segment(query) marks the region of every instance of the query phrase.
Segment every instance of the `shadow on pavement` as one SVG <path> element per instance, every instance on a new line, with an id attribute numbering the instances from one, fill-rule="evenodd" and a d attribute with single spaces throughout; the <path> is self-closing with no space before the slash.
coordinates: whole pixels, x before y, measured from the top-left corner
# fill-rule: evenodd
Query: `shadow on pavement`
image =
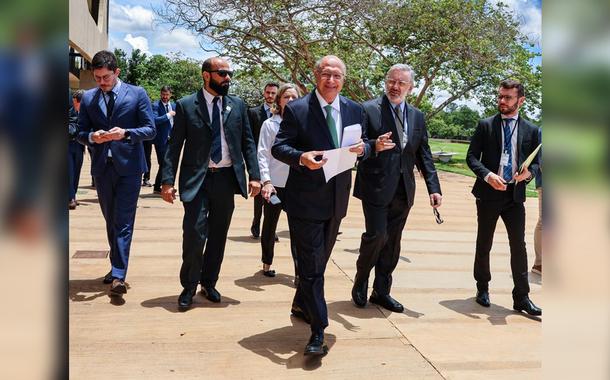
<path id="1" fill-rule="evenodd" d="M 197 293 L 193 298 L 193 303 L 189 310 L 185 311 L 178 310 L 178 294 L 169 296 L 160 297 L 144 301 L 140 304 L 144 307 L 150 308 L 161 307 L 170 312 L 177 313 L 187 312 L 192 309 L 199 308 L 225 308 L 231 306 L 240 304 L 240 301 L 231 298 L 224 295 L 221 296 L 221 303 L 213 303 L 204 298 L 198 291 Z"/>
<path id="2" fill-rule="evenodd" d="M 282 285 L 290 287 L 295 289 L 294 282 L 294 276 L 289 275 L 281 273 L 276 273 L 276 276 L 271 278 L 263 275 L 262 271 L 257 271 L 251 276 L 235 280 L 234 283 L 238 286 L 251 291 L 264 291 L 263 287 L 267 286 L 278 285 Z"/>
<path id="3" fill-rule="evenodd" d="M 314 370 L 322 366 L 323 357 L 315 357 L 305 356 L 303 352 L 310 335 L 310 331 L 308 325 L 299 321 L 295 318 L 291 317 L 292 326 L 286 326 L 244 338 L 238 342 L 241 346 L 263 357 L 280 366 L 284 366 L 288 369 L 300 368 L 309 371 Z M 336 341 L 336 336 L 332 334 L 325 334 L 325 343 L 329 349 L 329 355 L 332 355 L 332 347 Z"/>
<path id="4" fill-rule="evenodd" d="M 439 304 L 449 309 L 464 315 L 472 319 L 481 319 L 481 315 L 486 316 L 487 320 L 493 325 L 507 325 L 507 317 L 510 315 L 520 314 L 529 319 L 537 321 L 541 321 L 540 317 L 533 316 L 515 311 L 493 303 L 489 308 L 484 307 L 476 303 L 474 296 L 467 299 L 460 299 L 439 301 Z"/>

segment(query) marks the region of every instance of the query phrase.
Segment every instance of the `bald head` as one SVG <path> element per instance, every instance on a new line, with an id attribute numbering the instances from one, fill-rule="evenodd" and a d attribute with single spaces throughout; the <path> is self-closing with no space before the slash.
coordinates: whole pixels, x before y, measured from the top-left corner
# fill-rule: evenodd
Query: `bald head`
<path id="1" fill-rule="evenodd" d="M 204 81 L 204 88 L 210 93 L 215 96 L 219 95 L 223 96 L 227 94 L 233 74 L 231 70 L 229 62 L 225 59 L 221 57 L 212 57 L 205 60 L 202 65 L 202 77 Z"/>

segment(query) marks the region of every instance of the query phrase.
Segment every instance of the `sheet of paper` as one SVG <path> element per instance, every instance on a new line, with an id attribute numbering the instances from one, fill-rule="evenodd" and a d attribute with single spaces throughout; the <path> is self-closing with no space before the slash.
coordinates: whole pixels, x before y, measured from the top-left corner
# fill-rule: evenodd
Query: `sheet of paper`
<path id="1" fill-rule="evenodd" d="M 528 156 L 519 169 L 519 173 L 520 173 L 525 169 L 523 168 L 529 167 L 529 166 L 538 153 L 538 152 L 542 146 L 542 144 L 539 144 L 537 148 Z"/>
<path id="2" fill-rule="evenodd" d="M 341 147 L 345 147 L 350 146 L 357 143 L 361 139 L 362 133 L 362 128 L 360 124 L 354 124 L 349 126 L 348 126 L 343 129 L 343 135 L 341 145 Z"/>
<path id="3" fill-rule="evenodd" d="M 351 170 L 354 166 L 356 162 L 357 158 L 357 154 L 349 151 L 349 146 L 341 148 L 325 151 L 323 157 L 329 159 L 322 168 L 324 172 L 326 181 L 327 182 L 335 176 L 347 170 Z"/>

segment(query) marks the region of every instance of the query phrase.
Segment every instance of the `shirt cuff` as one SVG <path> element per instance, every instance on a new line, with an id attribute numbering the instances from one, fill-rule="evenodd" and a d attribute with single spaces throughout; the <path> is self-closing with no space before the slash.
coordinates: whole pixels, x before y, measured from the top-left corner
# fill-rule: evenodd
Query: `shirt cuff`
<path id="1" fill-rule="evenodd" d="M 90 144 L 94 144 L 94 142 L 92 138 L 93 132 L 90 132 L 88 136 L 88 140 Z"/>
<path id="2" fill-rule="evenodd" d="M 484 178 L 484 181 L 488 183 L 489 182 L 488 180 L 491 174 L 492 174 L 491 170 Z"/>

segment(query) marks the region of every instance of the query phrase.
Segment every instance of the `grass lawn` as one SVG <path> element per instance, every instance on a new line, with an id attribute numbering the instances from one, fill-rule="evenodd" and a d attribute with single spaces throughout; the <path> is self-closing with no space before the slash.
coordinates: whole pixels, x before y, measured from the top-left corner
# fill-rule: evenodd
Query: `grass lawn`
<path id="1" fill-rule="evenodd" d="M 452 143 L 447 141 L 434 139 L 430 139 L 429 144 L 432 152 L 440 151 L 451 152 L 455 153 L 451 161 L 447 163 L 443 163 L 439 161 L 435 162 L 436 169 L 464 175 L 475 178 L 475 176 L 468 167 L 465 160 L 468 148 L 468 144 L 460 143 Z M 526 193 L 527 197 L 537 197 L 537 193 L 535 189 L 535 181 L 532 180 L 528 185 L 526 189 Z"/>

